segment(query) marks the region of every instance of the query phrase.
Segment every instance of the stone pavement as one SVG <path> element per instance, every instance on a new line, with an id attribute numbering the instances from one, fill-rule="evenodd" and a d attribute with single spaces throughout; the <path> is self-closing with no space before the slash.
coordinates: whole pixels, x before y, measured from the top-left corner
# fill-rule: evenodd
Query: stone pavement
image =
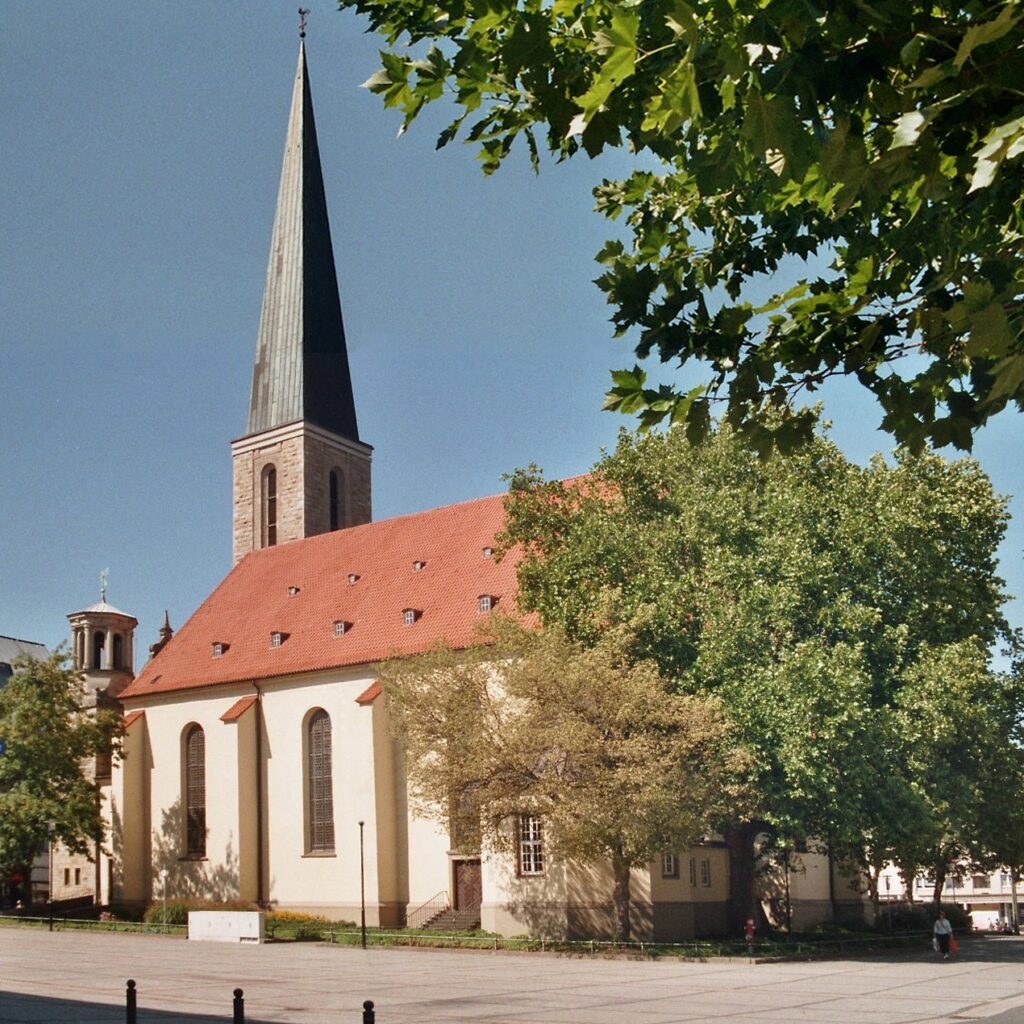
<path id="1" fill-rule="evenodd" d="M 0 1023 L 66 1021 L 119 1024 L 124 1021 L 124 986 L 129 976 L 138 982 L 139 1024 L 189 1024 L 231 1020 L 232 989 L 244 988 L 248 1024 L 360 1024 L 362 1000 L 374 999 L 380 1024 L 720 1024 L 727 1021 L 748 1024 L 949 1024 L 986 1019 L 992 1024 L 1024 1024 L 1024 939 L 988 938 L 962 944 L 960 957 L 944 963 L 928 952 L 809 963 L 692 962 L 577 959 L 548 955 L 460 951 L 349 948 L 310 944 L 226 945 L 153 935 L 42 931 L 0 927 Z"/>

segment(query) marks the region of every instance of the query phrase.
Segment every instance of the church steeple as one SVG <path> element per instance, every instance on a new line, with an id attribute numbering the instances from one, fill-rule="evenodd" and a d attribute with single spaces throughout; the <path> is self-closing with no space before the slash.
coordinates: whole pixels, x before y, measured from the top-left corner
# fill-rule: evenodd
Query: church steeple
<path id="1" fill-rule="evenodd" d="M 256 350 L 247 431 L 252 434 L 303 419 L 352 441 L 359 440 L 312 102 L 304 46 L 301 41 L 295 79 Z"/>
<path id="2" fill-rule="evenodd" d="M 367 522 L 370 518 L 370 448 L 359 439 L 305 51 L 303 40 L 299 51 L 256 348 L 246 435 L 232 444 L 234 485 L 233 542 L 235 562 L 250 550 Z"/>

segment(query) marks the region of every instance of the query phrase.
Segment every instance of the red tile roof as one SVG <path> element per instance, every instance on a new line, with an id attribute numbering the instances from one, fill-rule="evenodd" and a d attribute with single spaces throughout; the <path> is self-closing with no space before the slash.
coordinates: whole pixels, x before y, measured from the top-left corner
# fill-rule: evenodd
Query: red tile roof
<path id="1" fill-rule="evenodd" d="M 355 702 L 361 705 L 370 705 L 382 692 L 382 686 L 379 680 L 375 680 L 372 684 L 357 697 L 356 696 Z"/>
<path id="2" fill-rule="evenodd" d="M 247 710 L 255 704 L 257 699 L 256 695 L 248 695 L 240 698 L 221 716 L 221 721 L 228 723 L 237 721 Z"/>
<path id="3" fill-rule="evenodd" d="M 144 718 L 145 714 L 145 710 L 138 710 L 129 713 L 124 716 L 123 724 L 125 729 L 127 729 L 140 719 Z"/>
<path id="4" fill-rule="evenodd" d="M 120 695 L 121 699 L 375 662 L 397 655 L 423 652 L 443 637 L 453 648 L 469 644 L 482 617 L 477 598 L 483 592 L 497 596 L 497 608 L 512 613 L 516 588 L 516 559 L 512 554 L 501 561 L 483 555 L 503 523 L 503 495 L 499 495 L 342 530 L 252 552 L 242 559 L 161 651 Z M 403 610 L 412 607 L 422 612 L 412 625 L 403 625 Z M 214 658 L 212 645 L 216 640 L 226 645 L 223 655 Z M 280 632 L 284 638 L 279 647 L 271 647 L 271 633 Z M 335 621 L 348 622 L 343 636 L 335 636 Z M 419 572 L 412 569 L 416 560 L 427 563 Z M 351 572 L 359 576 L 355 584 L 347 582 Z M 289 597 L 289 587 L 299 587 L 297 595 Z"/>

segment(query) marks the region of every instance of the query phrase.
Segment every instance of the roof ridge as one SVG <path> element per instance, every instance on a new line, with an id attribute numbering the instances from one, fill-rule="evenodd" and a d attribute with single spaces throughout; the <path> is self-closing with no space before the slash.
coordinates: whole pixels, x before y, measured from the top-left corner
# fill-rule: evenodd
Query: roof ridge
<path id="1" fill-rule="evenodd" d="M 45 648 L 47 645 L 43 642 L 16 637 L 4 634 L 0 634 L 0 640 L 10 640 L 18 643 L 22 643 Z"/>

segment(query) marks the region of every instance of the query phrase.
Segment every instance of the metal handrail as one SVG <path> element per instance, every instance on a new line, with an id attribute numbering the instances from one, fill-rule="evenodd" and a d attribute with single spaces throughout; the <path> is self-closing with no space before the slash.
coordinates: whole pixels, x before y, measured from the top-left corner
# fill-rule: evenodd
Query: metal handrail
<path id="1" fill-rule="evenodd" d="M 420 928 L 437 915 L 450 909 L 449 895 L 447 890 L 442 890 L 407 915 L 406 922 L 406 928 Z"/>

